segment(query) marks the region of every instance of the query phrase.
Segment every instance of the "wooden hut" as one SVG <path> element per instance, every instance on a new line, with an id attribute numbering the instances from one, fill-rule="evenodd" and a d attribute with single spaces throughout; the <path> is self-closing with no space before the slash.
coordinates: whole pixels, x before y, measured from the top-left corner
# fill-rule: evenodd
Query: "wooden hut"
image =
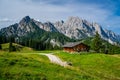
<path id="1" fill-rule="evenodd" d="M 68 43 L 64 45 L 63 46 L 64 51 L 70 52 L 74 52 L 87 51 L 88 52 L 90 48 L 89 46 L 83 43 L 79 42 L 71 42 L 69 43 Z"/>

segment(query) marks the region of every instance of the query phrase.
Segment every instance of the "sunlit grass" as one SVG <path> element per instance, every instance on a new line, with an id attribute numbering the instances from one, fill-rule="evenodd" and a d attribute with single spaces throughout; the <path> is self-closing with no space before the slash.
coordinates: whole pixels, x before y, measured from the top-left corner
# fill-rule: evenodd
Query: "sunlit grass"
<path id="1" fill-rule="evenodd" d="M 9 53 L 8 48 L 9 44 L 8 43 L 6 44 L 2 44 L 3 51 L 2 49 L 0 52 L 0 80 L 22 80 L 120 80 L 120 55 L 107 55 L 100 53 L 88 53 L 84 52 L 80 53 L 71 53 L 65 52 L 61 50 L 53 50 L 55 51 L 50 50 L 40 51 L 36 51 L 31 48 L 26 47 L 16 44 L 13 45 L 21 46 L 20 51 L 12 52 Z M 57 56 L 58 56 L 64 61 L 71 62 L 72 64 L 72 66 L 68 67 L 63 67 L 59 65 L 51 63 L 47 57 L 43 55 L 39 55 L 42 54 L 50 54 L 48 53 L 52 53 Z"/>
<path id="2" fill-rule="evenodd" d="M 86 53 L 79 55 L 81 54 L 73 54 L 75 53 L 71 54 L 66 52 L 59 51 L 61 52 L 57 52 L 55 55 L 59 56 L 61 58 L 66 61 L 71 62 L 72 62 L 73 66 L 77 68 L 82 72 L 92 76 L 98 78 L 102 80 L 105 79 L 105 80 L 107 79 L 112 80 L 116 80 L 120 79 L 120 59 L 115 57 L 103 54 L 95 53 L 91 54 L 93 53 Z"/>
<path id="3" fill-rule="evenodd" d="M 51 63 L 47 57 L 42 55 L 36 54 L 24 54 L 8 53 L 3 52 L 1 53 L 0 54 L 0 76 L 1 80 L 8 80 L 6 79 L 12 80 L 10 79 L 19 80 L 57 80 L 55 79 L 60 80 L 80 80 L 78 79 L 85 80 L 93 80 L 95 79 L 90 76 L 76 72 L 74 69 L 69 68 L 65 68 L 61 66 Z"/>

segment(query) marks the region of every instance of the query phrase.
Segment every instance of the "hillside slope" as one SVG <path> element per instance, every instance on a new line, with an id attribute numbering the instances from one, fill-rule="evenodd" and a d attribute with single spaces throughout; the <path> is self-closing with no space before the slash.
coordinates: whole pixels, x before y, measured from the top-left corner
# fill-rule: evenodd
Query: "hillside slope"
<path id="1" fill-rule="evenodd" d="M 99 54 L 93 54 L 81 53 L 81 55 L 79 54 L 70 54 L 65 52 L 59 51 L 32 51 L 32 53 L 22 51 L 20 52 L 14 52 L 10 53 L 2 51 L 0 51 L 0 79 L 3 80 L 9 79 L 10 80 L 31 80 L 69 80 L 119 80 L 120 78 L 120 60 L 119 56 L 116 57 L 111 55 Z M 54 53 L 54 55 L 59 56 L 63 61 L 67 61 L 72 63 L 72 66 L 70 67 L 63 67 L 59 65 L 52 63 L 51 63 L 47 57 L 43 55 L 38 55 L 41 53 Z"/>
<path id="2" fill-rule="evenodd" d="M 12 53 L 0 52 L 0 80 L 57 80 L 55 79 L 60 80 L 80 80 L 78 79 L 85 80 L 93 80 L 95 79 L 90 76 L 85 74 L 83 74 L 79 73 L 74 70 L 73 70 L 70 68 L 65 68 L 58 65 L 53 64 L 51 63 L 50 62 L 46 56 L 44 56 L 37 54 L 20 54 Z"/>
<path id="3" fill-rule="evenodd" d="M 16 51 L 14 52 L 32 52 L 35 51 L 31 48 L 27 47 L 14 43 L 11 44 L 15 47 Z M 2 50 L 8 52 L 9 52 L 9 43 L 6 43 L 2 44 Z"/>
<path id="4" fill-rule="evenodd" d="M 115 55 L 110 55 L 91 53 L 93 54 L 87 53 L 81 53 L 81 55 L 79 54 L 70 54 L 66 52 L 56 52 L 56 55 L 60 57 L 62 59 L 66 61 L 72 62 L 72 65 L 79 71 L 83 73 L 85 73 L 89 75 L 91 75 L 91 76 L 96 78 L 96 80 L 98 79 L 103 80 L 120 80 L 120 57 L 119 57 L 120 55 L 116 56 L 118 55 L 113 56 Z"/>

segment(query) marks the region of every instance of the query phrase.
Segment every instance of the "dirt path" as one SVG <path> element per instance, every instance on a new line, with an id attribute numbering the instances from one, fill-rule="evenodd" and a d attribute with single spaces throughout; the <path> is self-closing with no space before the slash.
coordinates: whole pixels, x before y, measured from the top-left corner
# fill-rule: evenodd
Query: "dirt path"
<path id="1" fill-rule="evenodd" d="M 68 66 L 67 62 L 63 62 L 60 58 L 52 54 L 43 54 L 48 57 L 51 62 L 54 63 L 58 64 L 62 66 Z"/>

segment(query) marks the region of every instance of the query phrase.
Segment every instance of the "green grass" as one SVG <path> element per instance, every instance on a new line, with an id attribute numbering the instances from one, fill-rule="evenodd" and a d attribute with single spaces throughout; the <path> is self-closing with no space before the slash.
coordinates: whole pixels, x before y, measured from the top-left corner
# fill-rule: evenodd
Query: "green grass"
<path id="1" fill-rule="evenodd" d="M 0 80 L 94 80 L 94 78 L 88 75 L 79 73 L 80 72 L 77 72 L 73 69 L 69 67 L 66 67 L 66 68 L 56 64 L 51 63 L 47 57 L 43 55 L 37 54 L 40 53 L 51 53 L 54 51 L 35 51 L 27 47 L 22 46 L 22 48 L 20 48 L 20 51 L 12 52 L 9 53 L 8 50 L 8 45 L 10 44 L 6 43 L 8 44 L 2 44 L 3 51 L 0 51 Z M 22 45 L 15 44 L 14 45 L 20 46 Z M 54 52 L 56 52 L 55 50 Z"/>
<path id="2" fill-rule="evenodd" d="M 10 44 L 6 43 L 8 44 L 2 44 L 3 51 L 0 51 L 0 80 L 120 80 L 120 55 L 109 55 L 93 53 L 88 53 L 72 54 L 65 52 L 56 50 L 52 51 L 48 50 L 44 51 L 34 51 L 33 49 L 16 44 L 13 45 L 20 46 L 20 50 L 18 51 L 9 53 L 8 50 L 8 45 Z M 47 57 L 43 55 L 37 54 L 39 53 L 53 53 L 58 56 L 64 61 L 72 62 L 72 66 L 70 67 L 64 67 L 51 63 Z"/>
<path id="3" fill-rule="evenodd" d="M 60 80 L 80 80 L 78 79 L 85 80 L 93 80 L 95 79 L 90 76 L 84 74 L 78 73 L 72 69 L 70 68 L 65 68 L 55 64 L 49 62 L 48 58 L 45 56 L 37 54 L 18 54 L 12 53 L 0 52 L 0 80 L 57 80 L 55 79 Z"/>
<path id="4" fill-rule="evenodd" d="M 15 46 L 17 50 L 16 52 L 23 52 L 28 53 L 33 52 L 35 51 L 31 48 L 19 45 L 20 44 L 13 43 L 13 46 Z M 6 44 L 2 44 L 2 48 L 3 50 L 8 52 L 9 50 L 9 43 L 4 43 Z"/>
<path id="5" fill-rule="evenodd" d="M 103 80 L 120 80 L 120 59 L 119 57 L 115 57 L 111 55 L 100 54 L 96 53 L 92 54 L 86 53 L 79 55 L 81 54 L 68 54 L 70 53 L 59 51 L 61 52 L 57 51 L 59 52 L 55 52 L 57 53 L 55 54 L 64 60 L 69 62 L 73 62 L 72 63 L 75 68 L 79 68 L 77 69 L 82 73 L 84 73 L 98 79 Z"/>

